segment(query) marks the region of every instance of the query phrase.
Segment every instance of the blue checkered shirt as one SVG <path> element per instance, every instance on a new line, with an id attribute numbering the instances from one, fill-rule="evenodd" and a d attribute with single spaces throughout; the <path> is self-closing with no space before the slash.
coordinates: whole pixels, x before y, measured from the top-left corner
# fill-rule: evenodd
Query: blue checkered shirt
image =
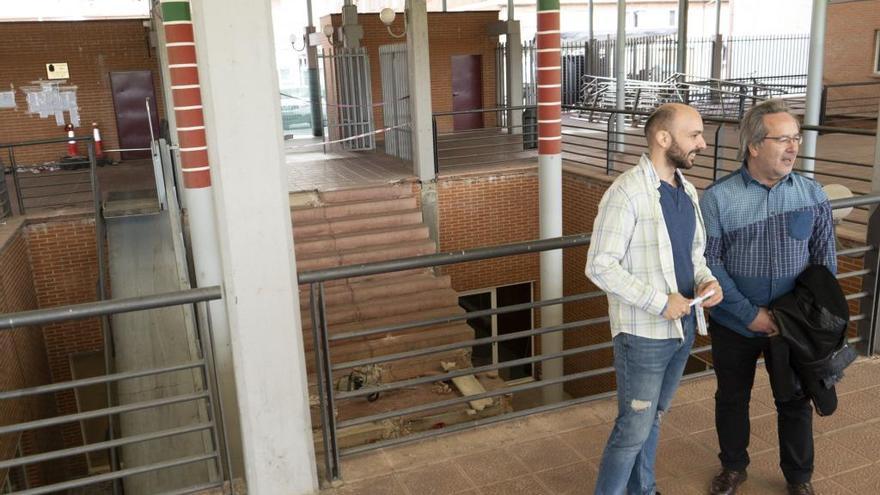
<path id="1" fill-rule="evenodd" d="M 708 265 L 719 281 L 724 293 L 724 300 L 711 311 L 711 317 L 720 324 L 748 337 L 765 336 L 746 329 L 756 316 L 759 308 L 768 306 L 770 302 L 792 290 L 798 275 L 810 264 L 821 264 L 836 272 L 836 257 L 834 231 L 831 210 L 827 197 L 818 182 L 793 172 L 770 188 L 756 181 L 745 166 L 721 179 L 704 192 L 701 203 L 707 234 L 705 255 Z"/>

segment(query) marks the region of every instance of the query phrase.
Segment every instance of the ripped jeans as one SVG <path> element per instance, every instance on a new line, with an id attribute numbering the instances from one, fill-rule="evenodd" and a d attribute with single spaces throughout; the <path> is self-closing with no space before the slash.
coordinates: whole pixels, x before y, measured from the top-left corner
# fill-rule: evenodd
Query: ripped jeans
<path id="1" fill-rule="evenodd" d="M 661 417 L 668 409 L 677 388 L 694 341 L 695 321 L 692 315 L 682 320 L 685 339 L 652 339 L 621 333 L 613 338 L 614 362 L 617 381 L 618 415 L 603 454 L 595 491 L 595 495 L 653 495 L 656 489 L 654 467 Z"/>

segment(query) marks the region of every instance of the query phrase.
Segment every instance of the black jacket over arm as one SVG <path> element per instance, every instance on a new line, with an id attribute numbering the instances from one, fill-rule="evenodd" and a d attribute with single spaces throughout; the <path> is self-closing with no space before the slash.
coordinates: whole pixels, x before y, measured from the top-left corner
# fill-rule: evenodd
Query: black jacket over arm
<path id="1" fill-rule="evenodd" d="M 824 416 L 832 414 L 837 408 L 837 398 L 834 385 L 843 377 L 843 370 L 855 360 L 856 352 L 846 344 L 846 331 L 849 320 L 848 304 L 836 278 L 827 268 L 821 265 L 811 265 L 798 277 L 793 291 L 773 301 L 770 307 L 780 331 L 779 335 L 771 338 L 770 358 L 773 362 L 771 378 L 777 395 L 776 399 L 782 401 L 793 399 L 803 393 L 811 399 L 818 414 Z"/>

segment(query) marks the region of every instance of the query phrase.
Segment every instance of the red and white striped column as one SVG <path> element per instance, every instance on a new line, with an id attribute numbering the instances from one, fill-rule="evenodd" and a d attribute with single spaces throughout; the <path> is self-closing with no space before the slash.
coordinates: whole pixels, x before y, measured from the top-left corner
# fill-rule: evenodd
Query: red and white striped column
<path id="1" fill-rule="evenodd" d="M 537 75 L 539 190 L 539 215 L 540 237 L 544 239 L 562 236 L 562 179 L 561 156 L 561 73 L 560 0 L 538 0 L 537 23 Z M 561 250 L 542 252 L 540 256 L 541 300 L 547 300 L 562 297 L 563 265 L 563 254 Z M 548 327 L 563 324 L 563 310 L 561 304 L 541 308 L 541 327 Z M 561 332 L 541 335 L 541 351 L 544 355 L 560 352 L 563 348 L 563 336 Z M 563 376 L 563 359 L 542 361 L 542 379 L 546 380 Z M 558 384 L 542 388 L 545 403 L 560 402 L 563 398 L 563 384 Z"/>

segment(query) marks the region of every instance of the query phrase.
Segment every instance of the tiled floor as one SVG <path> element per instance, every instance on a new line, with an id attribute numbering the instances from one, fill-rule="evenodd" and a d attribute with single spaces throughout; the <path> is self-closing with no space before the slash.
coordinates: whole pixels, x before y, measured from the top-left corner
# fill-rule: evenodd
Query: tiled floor
<path id="1" fill-rule="evenodd" d="M 590 494 L 596 477 L 599 458 L 616 414 L 616 401 L 612 398 L 399 447 L 386 449 L 342 459 L 343 485 L 321 491 L 330 495 L 489 495 Z M 834 416 L 814 419 L 816 443 L 815 487 L 821 495 L 880 493 L 880 359 L 863 359 L 852 365 L 839 388 L 840 406 Z M 684 382 L 676 397 L 674 406 L 664 421 L 657 461 L 658 489 L 666 495 L 707 494 L 709 481 L 718 468 L 713 409 L 714 376 Z M 750 478 L 738 493 L 742 495 L 785 494 L 784 480 L 778 466 L 775 412 L 766 373 L 759 371 L 751 404 L 752 429 Z"/>

